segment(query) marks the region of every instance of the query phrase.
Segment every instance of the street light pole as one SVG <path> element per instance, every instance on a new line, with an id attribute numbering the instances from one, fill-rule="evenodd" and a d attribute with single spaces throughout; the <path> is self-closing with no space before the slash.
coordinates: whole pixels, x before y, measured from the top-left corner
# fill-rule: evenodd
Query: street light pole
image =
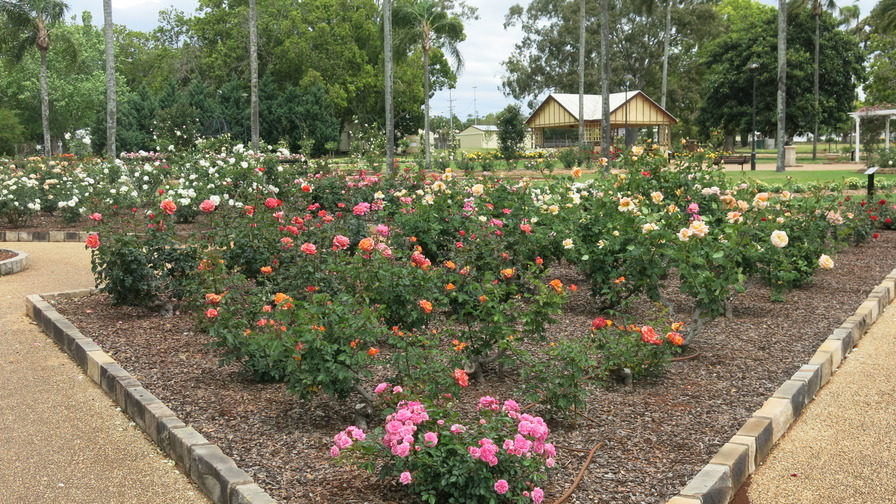
<path id="1" fill-rule="evenodd" d="M 756 62 L 754 62 L 749 65 L 749 69 L 751 70 L 753 83 L 752 98 L 752 114 L 751 137 L 751 171 L 756 171 L 756 72 L 760 65 Z"/>

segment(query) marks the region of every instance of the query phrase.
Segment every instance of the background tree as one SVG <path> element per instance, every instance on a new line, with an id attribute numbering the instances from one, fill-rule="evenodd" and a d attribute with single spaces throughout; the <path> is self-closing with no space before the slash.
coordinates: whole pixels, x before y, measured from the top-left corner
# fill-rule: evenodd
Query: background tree
<path id="1" fill-rule="evenodd" d="M 425 166 L 427 170 L 431 170 L 431 153 L 429 120 L 430 116 L 431 82 L 430 61 L 433 50 L 438 49 L 453 59 L 455 72 L 463 67 L 463 60 L 457 45 L 465 39 L 463 23 L 460 18 L 446 10 L 442 4 L 433 0 L 415 0 L 411 2 L 398 3 L 394 18 L 401 29 L 401 35 L 408 46 L 417 45 L 422 53 L 424 97 L 424 130 Z"/>
<path id="2" fill-rule="evenodd" d="M 820 97 L 819 83 L 820 63 L 821 14 L 825 11 L 833 12 L 837 10 L 838 6 L 834 0 L 796 0 L 789 8 L 793 12 L 797 12 L 808 7 L 810 8 L 815 19 L 814 58 L 814 64 L 815 66 L 813 78 L 813 94 L 815 101 L 815 107 L 818 108 L 820 104 L 819 95 Z M 816 117 L 813 132 L 813 143 L 812 158 L 814 161 L 817 157 L 817 145 L 819 120 L 818 117 L 821 111 L 816 111 Z"/>
<path id="3" fill-rule="evenodd" d="M 103 30 L 104 37 L 105 57 L 106 95 L 107 99 L 106 116 L 106 154 L 112 158 L 117 158 L 116 138 L 117 132 L 117 97 L 116 90 L 115 57 L 113 26 L 111 6 L 111 0 L 103 0 L 104 21 Z"/>
<path id="4" fill-rule="evenodd" d="M 600 23 L 601 47 L 600 53 L 601 71 L 602 119 L 602 152 L 604 157 L 610 159 L 611 155 L 610 148 L 610 138 L 611 126 L 608 119 L 610 115 L 609 98 L 609 84 L 610 74 L 609 51 L 609 11 L 608 0 L 601 0 L 600 7 L 600 13 L 601 19 Z M 608 162 L 605 166 L 605 171 L 609 171 L 610 166 Z"/>
<path id="5" fill-rule="evenodd" d="M 580 147 L 584 147 L 585 139 L 584 112 L 585 76 L 585 50 L 586 32 L 585 28 L 586 22 L 586 4 L 585 0 L 579 0 L 579 47 L 578 52 L 579 56 L 578 65 L 578 78 L 579 76 L 578 97 L 579 134 L 578 141 Z"/>
<path id="6" fill-rule="evenodd" d="M 40 75 L 41 120 L 44 142 L 44 151 L 47 157 L 52 156 L 52 141 L 50 131 L 49 110 L 50 109 L 47 72 L 47 58 L 51 45 L 51 36 L 56 26 L 62 23 L 69 6 L 63 0 L 0 0 L 0 18 L 4 23 L 2 27 L 5 37 L 12 46 L 12 59 L 17 62 L 21 61 L 29 47 L 34 46 L 40 54 Z"/>
<path id="7" fill-rule="evenodd" d="M 518 158 L 524 146 L 527 128 L 525 124 L 526 117 L 522 113 L 519 105 L 515 104 L 511 104 L 498 113 L 497 118 L 499 152 L 504 159 L 509 160 Z"/>
<path id="8" fill-rule="evenodd" d="M 778 4 L 777 55 L 777 128 L 776 145 L 778 153 L 776 171 L 781 172 L 785 171 L 784 147 L 786 136 L 786 88 L 787 66 L 787 4 L 786 0 L 779 0 Z"/>
<path id="9" fill-rule="evenodd" d="M 259 149 L 259 114 L 258 91 L 258 50 L 257 17 L 256 0 L 249 0 L 249 49 L 250 71 L 250 92 L 251 114 L 251 141 L 252 149 L 256 151 Z"/>
<path id="10" fill-rule="evenodd" d="M 757 130 L 769 137 L 774 137 L 777 130 L 776 95 L 773 91 L 777 85 L 776 62 L 777 33 L 775 9 L 755 2 L 738 6 L 738 18 L 726 18 L 729 24 L 728 33 L 711 44 L 702 52 L 702 60 L 707 69 L 700 92 L 704 97 L 699 107 L 698 120 L 700 137 L 708 138 L 713 130 L 730 137 L 739 132 L 744 140 L 749 136 L 752 105 L 752 77 L 748 65 L 754 62 L 760 63 L 755 75 L 757 86 Z M 829 13 L 823 13 L 821 47 L 826 56 L 820 60 L 820 131 L 833 131 L 849 118 L 847 114 L 852 111 L 856 97 L 855 83 L 864 81 L 864 55 L 856 38 L 836 28 L 837 20 Z M 814 19 L 811 12 L 805 11 L 792 15 L 788 32 L 788 52 L 787 113 L 784 131 L 787 139 L 813 130 L 815 114 L 814 99 L 812 91 Z"/>
<path id="11" fill-rule="evenodd" d="M 549 92 L 576 92 L 579 64 L 567 41 L 578 39 L 579 17 L 577 3 L 548 0 L 532 0 L 525 8 L 519 5 L 511 7 L 505 19 L 505 26 L 519 26 L 523 32 L 523 37 L 508 58 L 502 62 L 506 72 L 501 86 L 505 94 L 524 103 L 531 109 Z M 644 11 L 641 0 L 607 0 L 605 7 L 602 0 L 600 12 L 601 23 L 586 26 L 586 60 L 602 63 L 585 65 L 585 94 L 602 94 L 603 75 L 607 78 L 608 92 L 622 90 L 624 86 L 623 76 L 629 73 L 644 92 L 653 97 L 660 96 L 662 89 L 663 36 L 665 23 L 665 12 Z M 672 9 L 668 57 L 667 108 L 684 122 L 693 121 L 693 112 L 702 98 L 692 82 L 700 80 L 701 72 L 697 55 L 700 47 L 719 35 L 723 23 L 711 4 L 706 2 L 685 2 Z M 606 47 L 607 57 L 602 57 L 602 47 Z M 603 62 L 608 66 L 605 72 Z"/>
<path id="12" fill-rule="evenodd" d="M 3 126 L 0 130 L 0 155 L 7 155 L 12 156 L 17 154 L 16 147 L 25 141 L 25 130 L 15 111 L 6 108 L 0 107 L 0 122 Z"/>
<path id="13" fill-rule="evenodd" d="M 384 91 L 386 147 L 386 166 L 388 167 L 389 173 L 394 174 L 397 168 L 395 162 L 395 133 L 394 126 L 393 77 L 392 0 L 383 0 L 383 7 L 384 59 Z"/>
<path id="14" fill-rule="evenodd" d="M 881 34 L 890 35 L 896 33 L 896 0 L 880 0 L 877 5 L 873 8 L 868 20 L 872 26 L 874 31 Z"/>

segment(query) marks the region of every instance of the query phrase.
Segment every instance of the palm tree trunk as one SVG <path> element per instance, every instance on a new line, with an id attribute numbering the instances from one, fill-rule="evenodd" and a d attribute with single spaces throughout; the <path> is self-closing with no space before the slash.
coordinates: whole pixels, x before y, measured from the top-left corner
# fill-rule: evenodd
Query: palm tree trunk
<path id="1" fill-rule="evenodd" d="M 778 25 L 778 68 L 777 91 L 777 132 L 776 136 L 777 148 L 777 159 L 776 172 L 785 172 L 785 146 L 786 134 L 785 130 L 786 126 L 786 78 L 787 46 L 787 0 L 779 0 Z"/>
<path id="2" fill-rule="evenodd" d="M 585 54 L 585 17 L 586 11 L 585 0 L 580 0 L 579 5 L 580 22 L 579 31 L 579 97 L 579 108 L 578 112 L 579 116 L 579 142 L 580 148 L 584 149 L 585 139 L 584 114 L 584 86 L 585 80 L 584 76 Z"/>
<path id="3" fill-rule="evenodd" d="M 103 0 L 104 22 L 105 55 L 106 63 L 105 75 L 106 79 L 107 111 L 106 151 L 108 156 L 113 159 L 117 157 L 116 137 L 117 133 L 117 106 L 116 83 L 114 52 L 113 25 L 111 7 L 111 0 Z"/>
<path id="4" fill-rule="evenodd" d="M 429 56 L 429 49 L 424 47 L 423 52 L 424 78 L 424 97 L 425 101 L 424 120 L 424 137 L 423 141 L 425 152 L 425 169 L 431 172 L 431 157 L 430 134 L 430 79 Z"/>
<path id="5" fill-rule="evenodd" d="M 257 48 L 258 44 L 257 33 L 257 17 L 256 0 L 249 0 L 250 63 L 251 109 L 251 137 L 252 149 L 257 152 L 259 148 L 260 134 L 259 120 L 258 71 L 258 63 Z"/>
<path id="6" fill-rule="evenodd" d="M 386 161 L 386 165 L 389 173 L 394 174 L 396 170 L 394 159 L 395 155 L 394 114 L 393 107 L 393 90 L 392 17 L 392 11 L 391 0 L 383 0 L 384 44 L 384 74 L 385 107 Z"/>
<path id="7" fill-rule="evenodd" d="M 41 104 L 41 116 L 44 141 L 44 150 L 47 160 L 53 155 L 51 140 L 49 120 L 49 103 L 47 77 L 47 51 L 40 51 L 41 60 L 40 67 L 40 82 Z"/>
<path id="8" fill-rule="evenodd" d="M 666 13 L 664 37 L 663 64 L 662 71 L 661 96 L 661 107 L 666 108 L 667 83 L 668 75 L 668 64 L 670 48 L 671 20 L 672 0 L 667 0 L 666 9 Z"/>
<path id="9" fill-rule="evenodd" d="M 820 74 L 819 69 L 820 43 L 820 3 L 816 1 L 815 14 L 816 28 L 814 41 L 815 45 L 814 64 L 814 124 L 813 137 L 812 160 L 816 160 L 817 156 L 817 142 L 819 127 L 819 118 L 820 114 L 819 105 L 819 78 Z"/>
<path id="10" fill-rule="evenodd" d="M 609 84 L 610 73 L 609 56 L 609 11 L 608 0 L 601 0 L 600 8 L 601 10 L 601 25 L 600 29 L 601 33 L 602 103 L 602 146 L 603 156 L 610 159 L 610 143 L 611 127 L 610 123 Z M 605 171 L 609 172 L 609 162 L 605 166 Z"/>

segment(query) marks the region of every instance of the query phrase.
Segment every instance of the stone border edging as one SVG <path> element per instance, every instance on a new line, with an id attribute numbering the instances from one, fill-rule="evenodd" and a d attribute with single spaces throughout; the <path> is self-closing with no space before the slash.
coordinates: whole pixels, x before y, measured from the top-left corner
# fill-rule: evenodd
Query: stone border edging
<path id="1" fill-rule="evenodd" d="M 29 255 L 27 253 L 20 251 L 8 249 L 0 249 L 0 250 L 7 251 L 17 254 L 15 257 L 0 261 L 0 276 L 10 275 L 19 273 L 28 268 L 28 259 Z"/>
<path id="2" fill-rule="evenodd" d="M 30 295 L 26 297 L 26 312 L 44 332 L 80 366 L 85 372 L 177 465 L 214 504 L 277 504 L 274 500 L 259 487 L 246 472 L 239 468 L 234 461 L 197 431 L 183 422 L 160 400 L 143 387 L 142 383 L 125 370 L 93 341 L 86 337 L 51 305 L 48 300 L 81 297 L 95 293 L 94 288 L 76 291 Z"/>
<path id="3" fill-rule="evenodd" d="M 0 230 L 0 242 L 84 242 L 90 233 L 85 231 L 6 231 Z"/>
<path id="4" fill-rule="evenodd" d="M 844 359 L 882 313 L 896 297 L 896 268 L 885 278 L 869 295 L 852 316 L 848 317 L 820 346 L 808 363 L 802 367 L 778 389 L 727 443 L 723 445 L 706 466 L 674 497 L 665 504 L 726 504 L 730 502 L 743 483 L 768 456 L 773 446 L 790 427 L 823 386 L 827 383 Z"/>

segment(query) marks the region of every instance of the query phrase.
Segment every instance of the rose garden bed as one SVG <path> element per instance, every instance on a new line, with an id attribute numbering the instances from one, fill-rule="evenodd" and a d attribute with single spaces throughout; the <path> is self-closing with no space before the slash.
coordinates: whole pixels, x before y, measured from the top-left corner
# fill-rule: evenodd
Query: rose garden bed
<path id="1" fill-rule="evenodd" d="M 557 468 L 545 490 L 549 503 L 566 491 L 593 446 L 601 444 L 570 502 L 663 502 L 683 487 L 781 383 L 810 358 L 817 346 L 864 300 L 866 296 L 896 264 L 891 251 L 896 242 L 895 232 L 882 232 L 878 240 L 844 250 L 835 257 L 836 268 L 818 271 L 811 285 L 788 292 L 785 302 L 771 302 L 769 290 L 753 280 L 745 292 L 734 299 L 732 317 L 721 317 L 706 325 L 691 347 L 700 354 L 693 359 L 672 363 L 661 377 L 627 386 L 613 383 L 590 391 L 587 410 L 573 420 L 551 422 L 551 440 L 558 446 Z M 223 449 L 273 497 L 282 502 L 319 502 L 374 503 L 414 502 L 398 483 L 384 483 L 362 471 L 333 464 L 329 451 L 334 435 L 353 422 L 352 401 L 339 401 L 322 396 L 304 402 L 287 393 L 284 385 L 255 383 L 245 379 L 238 366 L 218 367 L 220 354 L 209 346 L 210 338 L 194 327 L 195 316 L 182 314 L 166 317 L 134 307 L 111 307 L 104 295 L 58 301 L 57 308 L 85 334 L 97 342 L 185 421 Z M 584 291 L 573 292 L 558 322 L 550 327 L 549 339 L 563 335 L 586 334 L 597 311 L 592 300 Z M 473 405 L 483 394 L 506 400 L 518 386 L 519 369 L 509 367 L 502 378 L 488 374 L 485 383 L 473 383 L 463 391 L 462 402 Z M 580 281 L 575 270 L 557 267 L 554 274 L 566 283 Z M 669 288 L 665 295 L 674 300 L 679 294 Z M 540 405 L 535 405 L 529 411 L 537 415 Z"/>

